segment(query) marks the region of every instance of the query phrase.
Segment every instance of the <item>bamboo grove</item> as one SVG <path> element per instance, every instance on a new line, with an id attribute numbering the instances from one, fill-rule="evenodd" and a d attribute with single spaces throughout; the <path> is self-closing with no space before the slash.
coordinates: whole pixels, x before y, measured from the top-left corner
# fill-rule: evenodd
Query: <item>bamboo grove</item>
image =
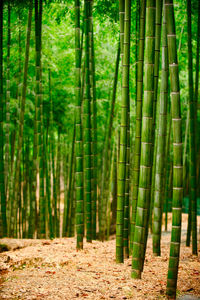
<path id="1" fill-rule="evenodd" d="M 51 1 L 36 0 L 22 1 L 9 0 L 0 2 L 0 192 L 1 206 L 0 237 L 23 238 L 34 238 L 77 237 L 77 249 L 83 249 L 85 240 L 89 243 L 96 239 L 103 241 L 108 240 L 110 235 L 116 233 L 116 263 L 123 263 L 125 258 L 132 257 L 132 279 L 141 278 L 143 271 L 149 232 L 153 238 L 153 255 L 161 256 L 162 223 L 168 231 L 168 213 L 172 211 L 172 223 L 166 294 L 176 297 L 181 236 L 181 216 L 186 206 L 188 215 L 187 246 L 192 242 L 192 254 L 197 256 L 197 204 L 199 205 L 200 186 L 199 91 L 200 2 L 193 0 L 143 0 L 95 1 L 91 0 Z"/>

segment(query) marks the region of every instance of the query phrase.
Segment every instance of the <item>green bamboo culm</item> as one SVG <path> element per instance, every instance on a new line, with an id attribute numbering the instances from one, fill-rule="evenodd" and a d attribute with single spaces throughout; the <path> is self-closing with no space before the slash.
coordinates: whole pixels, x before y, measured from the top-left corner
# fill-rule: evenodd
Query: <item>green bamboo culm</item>
<path id="1" fill-rule="evenodd" d="M 120 44 L 119 42 L 118 47 L 116 61 L 115 66 L 115 70 L 113 83 L 112 92 L 111 104 L 109 118 L 106 128 L 108 128 L 106 132 L 105 142 L 105 146 L 103 152 L 103 157 L 102 176 L 101 181 L 102 179 L 102 183 L 101 200 L 100 198 L 101 203 L 99 211 L 100 215 L 101 213 L 100 222 L 100 240 L 103 241 L 105 240 L 106 216 L 106 209 L 107 205 L 106 202 L 108 201 L 109 193 L 109 179 L 111 175 L 110 173 L 111 151 L 112 134 L 113 130 L 113 123 L 115 115 L 115 111 L 116 95 L 117 89 L 118 75 L 120 56 Z M 108 227 L 107 230 L 109 230 Z"/>
<path id="2" fill-rule="evenodd" d="M 155 54 L 154 75 L 154 97 L 153 114 L 153 118 L 152 139 L 152 154 L 153 152 L 152 161 L 151 182 L 151 198 L 149 214 L 149 226 L 152 230 L 152 211 L 154 206 L 153 201 L 154 201 L 155 177 L 156 165 L 155 161 L 156 159 L 157 143 L 157 139 L 156 130 L 159 130 L 156 128 L 157 118 L 157 107 L 158 85 L 159 74 L 160 60 L 160 50 L 161 32 L 162 16 L 163 0 L 156 0 L 156 5 L 155 36 Z M 146 235 L 148 235 L 148 232 L 146 232 Z"/>
<path id="3" fill-rule="evenodd" d="M 7 195 L 8 182 L 9 178 L 9 174 L 10 154 L 10 108 L 10 55 L 11 37 L 10 20 L 11 10 L 10 3 L 8 0 L 8 18 L 7 25 L 8 29 L 7 36 L 7 67 L 6 90 L 6 127 L 5 150 L 5 189 Z"/>
<path id="4" fill-rule="evenodd" d="M 165 172 L 164 185 L 164 192 L 165 210 L 165 231 L 167 231 L 168 223 L 168 206 L 169 202 L 168 195 L 168 188 L 170 179 L 171 163 L 170 161 L 166 160 Z M 170 144 L 171 138 L 171 124 L 172 126 L 171 117 L 171 112 L 169 115 L 169 121 L 167 137 L 166 146 L 166 153 L 165 151 L 166 158 L 169 157 L 170 159 L 170 150 L 171 142 Z"/>
<path id="5" fill-rule="evenodd" d="M 162 13 L 163 1 L 161 0 L 156 0 L 156 4 L 155 27 L 155 51 L 154 56 L 155 54 L 154 61 L 154 91 L 153 114 L 152 137 L 151 158 L 152 159 L 151 166 L 151 171 L 150 186 L 149 190 L 150 194 L 150 201 L 147 205 L 147 227 L 145 224 L 145 239 L 142 259 L 143 265 L 142 269 L 143 271 L 144 264 L 144 260 L 146 252 L 147 243 L 149 228 L 149 226 L 152 230 L 152 212 L 154 195 L 155 173 L 155 165 L 157 146 L 156 132 L 157 114 L 157 102 L 158 80 L 159 76 L 160 56 L 160 49 L 161 33 Z"/>
<path id="6" fill-rule="evenodd" d="M 3 146 L 4 148 L 3 129 L 3 105 L 4 101 L 3 96 L 3 1 L 1 1 L 0 4 L 0 162 L 1 160 L 0 167 L 0 181 L 1 211 L 1 218 L 3 230 L 2 231 L 2 235 L 5 236 L 7 235 L 7 227 L 6 208 L 6 196 L 5 191 L 4 170 L 4 151 Z"/>
<path id="7" fill-rule="evenodd" d="M 50 207 L 49 214 L 49 221 L 51 228 L 51 237 L 53 238 L 55 235 L 55 229 L 53 216 L 54 204 L 53 200 L 54 198 L 54 194 L 55 186 L 54 181 L 55 183 L 54 174 L 54 150 L 53 146 L 54 142 L 54 132 L 53 127 L 54 129 L 53 111 L 53 107 L 52 90 L 52 80 L 51 71 L 49 68 L 49 97 L 50 107 L 49 126 L 49 163 L 50 177 L 49 179 L 51 183 L 51 174 L 53 175 L 53 179 L 52 194 L 50 190 L 50 204 L 49 209 Z"/>
<path id="8" fill-rule="evenodd" d="M 147 0 L 146 7 L 146 26 L 145 49 L 145 53 L 144 64 L 145 68 L 144 87 L 144 97 L 142 111 L 142 121 L 141 144 L 141 149 L 140 172 L 139 181 L 138 198 L 135 229 L 134 235 L 132 259 L 132 272 L 131 274 L 132 278 L 141 278 L 141 274 L 143 266 L 145 237 L 146 226 L 148 226 L 148 210 L 150 202 L 150 189 L 151 177 L 152 149 L 153 108 L 154 94 L 154 79 L 155 35 L 155 20 L 156 4 L 154 0 Z"/>
<path id="9" fill-rule="evenodd" d="M 75 197 L 75 153 L 74 151 L 73 158 L 72 174 L 71 185 L 71 192 L 69 201 L 70 203 L 69 220 L 69 225 L 68 229 L 69 235 L 67 236 L 72 237 L 73 237 L 75 233 L 75 208 L 76 204 Z M 75 138 L 74 140 L 74 148 L 75 146 Z M 75 125 L 74 123 L 74 127 L 75 129 Z"/>
<path id="10" fill-rule="evenodd" d="M 199 58 L 200 40 L 200 0 L 198 3 L 198 17 L 197 34 L 197 40 L 196 57 L 196 62 L 195 67 L 196 71 L 195 78 L 195 95 L 196 107 L 198 106 L 198 102 L 199 88 Z M 197 195 L 199 194 L 200 188 L 200 177 L 198 174 L 197 181 Z M 199 128 L 196 133 L 196 137 L 199 136 Z M 199 144 L 198 140 L 197 139 L 196 144 L 197 148 Z M 195 114 L 195 118 L 197 118 L 197 113 Z M 197 112 L 197 110 L 196 108 L 195 112 Z"/>
<path id="11" fill-rule="evenodd" d="M 40 108 L 39 99 L 40 90 L 39 92 L 40 76 L 40 61 L 39 52 L 40 54 L 39 45 L 39 40 L 38 19 L 38 2 L 39 1 L 35 0 L 35 54 L 35 88 L 35 107 L 34 126 L 34 130 L 33 151 L 33 168 L 32 173 L 33 171 L 32 188 L 31 200 L 30 211 L 29 232 L 29 238 L 33 238 L 35 232 L 37 228 L 37 198 L 36 194 L 37 186 L 37 177 L 39 164 L 38 163 L 38 154 L 39 132 L 39 118 L 40 114 L 39 112 Z"/>
<path id="12" fill-rule="evenodd" d="M 195 120 L 196 121 L 195 115 L 196 103 L 193 91 L 194 86 L 193 85 L 193 73 L 192 50 L 192 43 L 191 20 L 191 0 L 187 0 L 187 14 L 188 36 L 188 62 L 189 96 L 189 124 L 190 136 L 189 140 L 190 144 L 190 157 L 189 161 L 190 171 L 190 190 L 191 212 L 191 218 L 192 240 L 192 253 L 197 256 L 197 209 L 196 186 L 196 132 Z"/>
<path id="13" fill-rule="evenodd" d="M 91 89 L 89 69 L 89 10 L 90 2 L 89 0 L 85 0 L 85 68 L 86 74 L 85 78 L 86 82 L 86 86 L 85 101 L 84 99 L 85 105 L 85 129 L 84 127 L 85 135 L 85 152 L 84 154 L 85 162 L 84 166 L 85 170 L 86 185 L 85 189 L 86 201 L 86 226 L 87 230 L 86 237 L 88 242 L 92 242 L 92 222 L 91 199 L 91 96 L 90 89 Z"/>
<path id="14" fill-rule="evenodd" d="M 35 54 L 36 52 L 35 59 L 35 76 L 36 80 L 35 85 L 35 106 L 34 127 L 33 149 L 33 165 L 32 170 L 31 201 L 30 206 L 29 227 L 28 236 L 29 238 L 33 238 L 36 230 L 37 222 L 37 203 L 36 198 L 37 184 L 38 162 L 38 145 L 39 127 L 39 123 L 38 119 L 39 115 L 39 83 L 40 77 L 39 56 L 39 45 L 38 40 L 39 42 L 38 23 L 38 4 L 36 0 L 35 2 Z"/>
<path id="15" fill-rule="evenodd" d="M 153 216 L 154 214 L 153 223 L 153 252 L 156 256 L 160 255 L 161 225 L 162 227 L 162 212 L 164 189 L 164 174 L 165 156 L 166 148 L 167 126 L 167 115 L 168 109 L 167 111 L 168 97 L 168 76 L 169 72 L 168 68 L 168 56 L 166 28 L 165 11 L 163 8 L 163 22 L 162 45 L 162 66 L 161 85 L 160 92 L 159 115 L 159 125 L 157 135 L 158 136 L 157 143 L 156 163 L 155 172 L 155 180 L 154 201 Z"/>
<path id="16" fill-rule="evenodd" d="M 68 182 L 69 158 L 69 154 L 67 150 L 68 149 L 68 145 L 65 143 L 64 142 L 63 160 L 63 171 L 64 189 L 64 205 L 63 216 L 62 233 L 62 237 L 66 236 L 66 226 L 67 220 L 66 220 L 68 205 Z"/>
<path id="17" fill-rule="evenodd" d="M 52 205 L 52 197 L 51 192 L 52 188 L 51 179 L 52 170 L 51 153 L 51 143 L 53 132 L 53 107 L 52 94 L 52 90 L 51 85 L 52 87 L 51 78 L 51 71 L 49 67 L 49 73 L 48 71 L 49 79 L 49 108 L 50 112 L 48 128 L 47 134 L 47 138 L 46 146 L 47 144 L 46 157 L 46 190 L 48 205 L 48 215 L 49 233 L 49 237 L 52 239 L 54 237 L 53 224 Z"/>
<path id="18" fill-rule="evenodd" d="M 125 0 L 120 0 L 119 3 L 119 14 L 120 30 L 120 48 L 121 58 L 121 62 L 123 61 L 123 57 L 124 49 L 123 45 L 124 41 L 124 26 L 125 10 Z"/>
<path id="19" fill-rule="evenodd" d="M 49 123 L 46 132 L 45 142 L 44 144 L 45 162 L 45 168 L 46 186 L 46 196 L 47 216 L 48 224 L 47 222 L 48 232 L 48 236 L 51 240 L 53 237 L 53 227 L 52 212 L 51 193 L 51 176 L 50 157 L 50 148 L 48 132 L 49 132 Z M 49 73 L 50 75 L 50 70 Z M 51 99 L 50 102 L 51 104 Z"/>
<path id="20" fill-rule="evenodd" d="M 84 224 L 84 201 L 83 178 L 83 154 L 82 131 L 82 126 L 81 107 L 82 103 L 81 94 L 81 56 L 80 33 L 80 0 L 75 0 L 75 44 L 76 66 L 76 88 L 75 92 L 76 98 L 76 128 L 75 147 L 76 163 L 75 161 L 76 175 L 75 183 L 76 199 L 76 228 L 77 238 L 76 249 L 83 249 Z"/>
<path id="21" fill-rule="evenodd" d="M 179 75 L 178 69 L 177 50 L 176 44 L 175 21 L 174 13 L 173 0 L 165 0 L 166 19 L 167 33 L 168 50 L 169 66 L 170 80 L 171 92 L 171 111 L 172 119 L 173 141 L 173 189 L 172 212 L 172 228 L 170 248 L 170 253 L 168 270 L 167 287 L 166 294 L 174 298 L 176 295 L 177 280 L 178 274 L 179 256 L 180 252 L 181 230 L 181 217 L 182 209 L 183 187 L 183 166 L 182 143 L 182 124 L 181 115 L 180 98 Z"/>
<path id="22" fill-rule="evenodd" d="M 96 96 L 96 87 L 95 66 L 94 40 L 93 27 L 93 0 L 90 0 L 89 3 L 90 3 L 89 8 L 89 69 L 90 73 L 91 95 L 91 115 L 92 115 L 91 119 L 92 135 L 91 134 L 92 142 L 91 146 L 92 158 L 91 162 L 92 164 L 91 171 L 91 176 L 92 196 L 92 204 L 91 202 L 92 208 L 92 239 L 96 239 L 96 214 L 97 192 L 97 121 L 96 117 L 97 113 Z"/>
<path id="23" fill-rule="evenodd" d="M 28 66 L 29 59 L 30 41 L 31 30 L 32 14 L 32 0 L 31 0 L 29 5 L 28 22 L 27 30 L 26 45 L 25 54 L 24 73 L 23 80 L 22 95 L 22 99 L 20 107 L 19 123 L 18 138 L 17 156 L 16 159 L 14 186 L 13 197 L 14 201 L 13 205 L 13 209 L 11 219 L 11 233 L 15 238 L 17 235 L 17 217 L 18 205 L 17 201 L 19 193 L 20 189 L 21 191 L 20 184 L 20 177 L 21 161 L 22 157 L 21 157 L 23 141 L 24 118 L 25 109 L 26 95 L 27 84 Z"/>
<path id="24" fill-rule="evenodd" d="M 127 118 L 126 123 L 127 129 L 127 133 L 126 156 L 126 160 L 125 181 L 125 187 L 124 210 L 124 220 L 123 237 L 124 257 L 127 258 L 129 257 L 129 192 L 130 162 L 130 104 L 129 85 L 129 81 L 130 59 L 130 39 L 131 17 L 131 0 L 125 0 L 125 5 L 124 28 L 124 41 L 123 45 L 124 49 L 124 53 L 122 69 L 122 97 L 125 98 L 124 104 L 127 105 Z"/>
<path id="25" fill-rule="evenodd" d="M 138 52 L 137 73 L 137 80 L 136 85 L 137 83 L 136 114 L 136 129 L 134 149 L 133 174 L 133 186 L 132 207 L 131 230 L 131 234 L 130 251 L 132 252 L 134 236 L 134 231 L 136 216 L 137 203 L 138 193 L 139 175 L 140 169 L 141 144 L 141 136 L 142 114 L 142 108 L 143 86 L 143 76 L 144 54 L 145 31 L 146 0 L 142 0 L 140 3 L 140 8 L 139 31 L 139 48 Z"/>
<path id="26" fill-rule="evenodd" d="M 117 206 L 116 229 L 116 263 L 123 263 L 124 258 L 123 251 L 123 239 L 124 211 L 125 189 L 125 181 L 126 177 L 125 173 L 126 169 L 126 159 L 127 137 L 127 131 L 128 109 L 128 99 L 125 93 L 126 87 L 123 88 L 123 81 L 122 84 L 122 89 L 121 112 L 120 138 L 119 152 L 118 167 L 117 190 Z M 119 3 L 120 7 L 120 42 L 122 66 L 123 66 L 123 57 L 124 53 L 123 49 L 124 44 L 123 39 L 124 41 L 124 21 L 125 15 L 124 17 L 125 7 L 125 1 L 121 0 Z"/>
<path id="27" fill-rule="evenodd" d="M 39 172 L 39 220 L 38 237 L 42 238 L 46 238 L 46 210 L 44 190 L 45 165 L 44 158 L 44 140 L 43 117 L 43 107 L 42 84 L 42 70 L 41 59 L 42 37 L 42 20 L 43 0 L 35 0 L 35 20 L 36 42 L 36 72 L 38 72 L 38 90 L 37 88 L 38 96 L 38 109 L 39 107 L 38 114 L 38 150 Z"/>
<path id="28" fill-rule="evenodd" d="M 74 125 L 72 141 L 71 154 L 70 161 L 70 165 L 68 175 L 69 180 L 68 186 L 67 201 L 65 209 L 66 211 L 64 215 L 65 219 L 63 223 L 63 237 L 65 236 L 69 236 L 70 232 L 70 226 L 71 222 L 70 218 L 71 218 L 72 207 L 72 203 L 73 183 L 74 164 L 75 154 L 75 143 L 76 129 L 75 122 L 74 120 Z"/>
<path id="29" fill-rule="evenodd" d="M 196 57 L 196 62 L 195 69 L 196 67 L 195 82 L 195 96 L 196 106 L 198 103 L 199 85 L 199 57 L 200 41 L 200 1 L 198 1 L 198 16 L 197 33 L 197 40 Z M 195 116 L 196 118 L 196 113 Z M 197 137 L 197 134 L 196 135 Z"/>
<path id="30" fill-rule="evenodd" d="M 29 157 L 29 138 L 26 138 L 24 142 L 23 153 L 23 200 L 22 219 L 22 236 L 23 238 L 27 238 L 27 228 L 28 210 L 28 204 L 30 199 L 29 194 L 30 196 L 30 191 L 29 186 L 30 188 L 29 181 L 29 173 L 30 175 L 29 166 L 30 162 Z"/>
<path id="31" fill-rule="evenodd" d="M 56 168 L 56 188 L 57 202 L 57 206 L 54 208 L 57 210 L 56 229 L 56 237 L 60 237 L 60 202 L 61 202 L 60 195 L 61 194 L 60 187 L 60 183 L 61 165 L 61 129 L 59 125 L 58 127 L 58 132 L 57 137 L 58 135 L 57 146 L 57 151 Z"/>
<path id="32" fill-rule="evenodd" d="M 90 112 L 91 132 L 91 223 L 92 229 L 91 227 L 92 233 L 92 237 L 93 235 L 93 223 L 95 218 L 94 215 L 95 200 L 94 197 L 94 145 L 93 140 L 94 142 L 94 137 L 93 132 L 94 134 L 93 111 L 93 77 L 92 58 L 92 41 L 93 43 L 92 34 L 93 29 L 92 20 L 93 22 L 92 13 L 93 0 L 88 0 L 88 41 L 89 49 L 88 47 L 89 55 L 89 74 L 90 94 Z"/>

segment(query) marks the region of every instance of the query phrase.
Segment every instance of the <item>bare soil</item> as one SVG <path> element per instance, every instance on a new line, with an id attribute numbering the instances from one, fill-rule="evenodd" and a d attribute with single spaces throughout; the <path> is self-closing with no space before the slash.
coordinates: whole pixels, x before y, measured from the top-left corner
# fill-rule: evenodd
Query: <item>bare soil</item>
<path id="1" fill-rule="evenodd" d="M 9 246 L 10 251 L 4 252 L 0 254 L 0 299 L 64 299 L 68 300 L 73 299 L 142 299 L 166 299 L 165 295 L 168 264 L 170 237 L 170 232 L 164 232 L 162 236 L 162 257 L 156 257 L 152 255 L 152 240 L 151 235 L 149 238 L 144 270 L 141 280 L 135 280 L 131 279 L 131 258 L 125 260 L 124 264 L 116 264 L 115 259 L 115 239 L 111 236 L 111 240 L 103 243 L 99 241 L 95 241 L 91 243 L 84 243 L 84 250 L 80 251 L 76 251 L 76 238 L 62 238 L 51 241 L 47 240 L 22 240 L 6 239 L 0 240 L 0 242 Z M 177 295 L 180 296 L 186 294 L 200 296 L 200 262 L 199 257 L 191 255 L 191 248 L 185 247 L 187 217 L 183 214 L 182 238 Z M 200 216 L 197 221 L 200 223 Z"/>

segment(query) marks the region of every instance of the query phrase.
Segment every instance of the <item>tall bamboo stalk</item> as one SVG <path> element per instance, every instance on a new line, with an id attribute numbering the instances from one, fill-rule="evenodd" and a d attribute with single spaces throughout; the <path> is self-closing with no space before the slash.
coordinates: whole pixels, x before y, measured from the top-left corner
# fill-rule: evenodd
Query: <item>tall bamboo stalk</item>
<path id="1" fill-rule="evenodd" d="M 146 9 L 146 27 L 145 50 L 145 60 L 144 58 L 145 66 L 144 89 L 144 98 L 142 110 L 143 111 L 142 120 L 141 147 L 140 174 L 139 180 L 138 199 L 137 209 L 135 230 L 134 235 L 133 250 L 132 265 L 132 278 L 141 278 L 141 272 L 143 267 L 144 253 L 145 236 L 146 226 L 148 226 L 148 210 L 150 202 L 150 185 L 151 181 L 152 145 L 153 112 L 154 90 L 154 80 L 155 36 L 155 4 L 156 4 L 154 0 L 147 0 Z"/>
<path id="2" fill-rule="evenodd" d="M 85 105 L 85 151 L 84 156 L 85 162 L 84 167 L 85 165 L 85 170 L 84 170 L 86 182 L 85 190 L 86 200 L 86 218 L 87 230 L 86 237 L 88 242 L 92 242 L 92 223 L 91 190 L 91 154 L 91 114 L 91 87 L 89 69 L 89 11 L 90 1 L 92 0 L 85 0 L 85 65 L 86 77 L 85 75 L 86 82 Z"/>
<path id="3" fill-rule="evenodd" d="M 17 236 L 17 220 L 18 202 L 18 198 L 19 192 L 21 189 L 20 179 L 21 159 L 23 140 L 24 118 L 25 109 L 26 95 L 27 84 L 28 66 L 29 59 L 30 41 L 31 30 L 32 14 L 32 0 L 30 0 L 29 6 L 28 21 L 27 29 L 26 44 L 25 54 L 24 73 L 23 79 L 22 96 L 22 100 L 20 109 L 19 124 L 19 128 L 17 154 L 16 160 L 15 175 L 13 196 L 13 209 L 11 217 L 11 235 L 15 237 Z"/>
<path id="4" fill-rule="evenodd" d="M 10 20 L 11 10 L 10 3 L 8 0 L 8 20 L 7 25 L 8 29 L 7 34 L 7 71 L 6 90 L 6 127 L 5 150 L 5 185 L 6 195 L 7 193 L 8 182 L 9 174 L 10 152 L 10 53 L 11 39 Z"/>
<path id="5" fill-rule="evenodd" d="M 51 186 L 52 188 L 51 181 L 51 170 L 50 151 L 50 146 L 48 134 L 49 130 L 49 124 L 46 133 L 46 137 L 44 146 L 45 160 L 45 168 L 46 186 L 46 198 L 47 204 L 48 218 L 48 224 L 49 238 L 52 239 L 53 237 L 53 227 L 52 210 L 51 191 Z M 51 99 L 50 102 L 51 104 Z M 50 75 L 50 72 L 49 73 Z"/>
<path id="6" fill-rule="evenodd" d="M 82 132 L 82 128 L 81 107 L 82 103 L 81 94 L 81 56 L 80 33 L 80 0 L 75 0 L 75 16 L 76 14 L 75 23 L 75 44 L 76 66 L 76 79 L 75 77 L 76 83 L 76 128 L 75 147 L 76 163 L 75 161 L 76 175 L 75 183 L 76 201 L 76 222 L 77 242 L 76 246 L 78 250 L 83 248 L 84 224 L 84 201 L 83 178 L 83 151 Z"/>
<path id="7" fill-rule="evenodd" d="M 73 209 L 73 194 L 74 176 L 74 168 L 75 152 L 74 150 L 75 146 L 76 128 L 75 123 L 76 125 L 76 120 L 74 123 L 73 137 L 72 140 L 71 154 L 69 172 L 69 183 L 68 187 L 67 204 L 67 211 L 65 223 L 65 227 L 63 233 L 64 235 L 62 236 L 68 236 L 72 233 L 70 232 L 71 226 L 71 220 Z"/>
<path id="8" fill-rule="evenodd" d="M 153 114 L 153 118 L 152 139 L 152 154 L 153 152 L 152 161 L 151 182 L 151 198 L 149 214 L 149 225 L 151 229 L 152 227 L 152 212 L 154 204 L 153 205 L 154 197 L 155 182 L 156 162 L 155 164 L 157 153 L 156 155 L 157 147 L 157 137 L 156 133 L 157 127 L 156 129 L 157 117 L 157 105 L 158 83 L 159 76 L 160 58 L 160 50 L 161 32 L 162 14 L 163 0 L 156 0 L 156 9 L 155 30 L 155 56 L 154 77 L 154 97 Z M 148 228 L 146 234 L 148 237 Z"/>
<path id="9" fill-rule="evenodd" d="M 128 109 L 128 105 L 126 97 L 122 94 L 121 107 L 122 112 L 121 113 L 120 138 L 119 154 L 118 167 L 117 200 L 117 206 L 116 229 L 116 263 L 122 263 L 124 259 L 123 254 L 123 233 L 124 213 L 124 209 L 125 187 L 125 180 L 126 158 L 127 134 L 127 127 Z M 124 45 L 124 29 L 125 7 L 125 0 L 119 0 L 120 34 L 120 39 L 121 59 L 122 65 L 123 67 Z"/>
<path id="10" fill-rule="evenodd" d="M 54 151 L 53 145 L 54 143 L 54 132 L 53 127 L 54 129 L 53 111 L 53 107 L 52 90 L 52 80 L 51 71 L 49 68 L 49 97 L 50 107 L 49 126 L 49 153 L 50 151 L 49 158 L 49 163 L 50 175 L 49 173 L 50 178 L 50 182 L 52 182 L 51 178 L 52 178 L 53 175 L 53 182 L 50 195 L 50 199 L 51 205 L 50 204 L 51 210 L 49 213 L 52 214 L 50 222 L 51 221 L 52 223 L 52 237 L 56 236 L 55 235 L 53 213 L 54 203 L 53 198 L 54 200 L 54 192 L 55 188 L 54 181 L 55 183 L 54 174 Z"/>
<path id="11" fill-rule="evenodd" d="M 140 4 L 140 9 L 139 32 L 139 49 L 138 53 L 137 72 L 137 87 L 136 110 L 136 129 L 134 151 L 133 174 L 133 195 L 132 204 L 133 202 L 132 208 L 131 231 L 131 242 L 130 246 L 131 252 L 133 247 L 134 233 L 135 222 L 136 218 L 136 214 L 138 194 L 139 176 L 140 168 L 141 146 L 141 136 L 142 114 L 142 108 L 143 86 L 143 76 L 144 54 L 145 31 L 146 2 L 146 0 L 142 0 Z"/>
<path id="12" fill-rule="evenodd" d="M 5 190 L 4 169 L 4 151 L 3 146 L 4 148 L 3 128 L 3 102 L 4 104 L 3 95 L 3 1 L 1 1 L 0 4 L 0 162 L 1 160 L 0 167 L 0 183 L 1 213 L 1 218 L 3 230 L 2 231 L 2 235 L 5 236 L 7 235 L 7 227 L 6 208 L 6 197 Z"/>
<path id="13" fill-rule="evenodd" d="M 110 110 L 108 122 L 106 128 L 107 128 L 105 140 L 105 144 L 103 152 L 102 174 L 102 176 L 101 181 L 102 179 L 101 197 L 100 202 L 101 200 L 101 205 L 99 209 L 100 219 L 100 228 L 99 230 L 100 234 L 100 238 L 103 242 L 105 238 L 106 220 L 106 211 L 107 203 L 106 205 L 109 195 L 109 184 L 110 172 L 111 150 L 111 146 L 113 127 L 113 123 L 115 115 L 116 91 L 117 92 L 118 73 L 119 69 L 120 53 L 120 42 L 118 46 L 118 47 L 116 60 L 114 77 L 112 90 L 112 94 Z"/>
<path id="14" fill-rule="evenodd" d="M 161 86 L 160 90 L 159 117 L 159 126 L 157 134 L 157 152 L 156 156 L 155 179 L 154 201 L 153 216 L 154 214 L 153 223 L 153 251 L 154 255 L 160 255 L 160 246 L 161 234 L 162 218 L 163 196 L 164 189 L 163 191 L 164 184 L 164 168 L 166 160 L 165 156 L 166 150 L 167 125 L 167 121 L 168 89 L 168 79 L 169 69 L 168 65 L 167 44 L 166 25 L 165 14 L 165 10 L 163 10 L 163 25 L 162 48 L 162 65 Z"/>
<path id="15" fill-rule="evenodd" d="M 200 40 L 200 0 L 198 3 L 198 16 L 197 33 L 197 41 L 196 58 L 196 64 L 195 69 L 196 67 L 195 84 L 195 95 L 196 107 L 198 107 L 198 103 L 199 87 L 199 58 Z M 200 188 L 200 178 L 199 173 L 198 171 L 197 173 L 197 194 L 199 194 Z M 196 137 L 199 136 L 199 129 L 197 129 Z M 198 141 L 198 139 L 196 142 L 197 149 L 199 144 Z M 197 155 L 197 162 L 197 164 L 199 160 Z M 197 117 L 197 113 L 195 113 L 195 117 Z M 197 167 L 197 172 L 198 170 L 198 168 Z M 196 110 L 195 110 L 196 112 L 198 111 Z"/>
<path id="16" fill-rule="evenodd" d="M 92 119 L 91 117 L 92 137 L 92 142 L 91 146 L 92 156 L 92 161 L 91 159 L 92 167 L 91 179 L 92 185 L 92 239 L 96 239 L 96 214 L 97 192 L 97 121 L 96 117 L 97 113 L 96 96 L 96 87 L 95 66 L 95 55 L 94 50 L 93 17 L 93 0 L 90 1 L 89 10 L 89 33 L 88 31 L 89 37 L 89 63 L 90 73 L 91 95 L 91 111 Z"/>
<path id="17" fill-rule="evenodd" d="M 130 162 L 130 104 L 129 85 L 129 81 L 130 59 L 130 40 L 131 18 L 131 0 L 125 0 L 125 6 L 124 29 L 124 45 L 123 43 L 124 50 L 122 78 L 122 97 L 126 98 L 127 112 L 127 118 L 126 123 L 127 129 L 127 133 L 126 156 L 125 185 L 124 206 L 124 222 L 123 235 L 124 257 L 127 258 L 129 257 L 129 216 L 129 192 Z"/>
<path id="18" fill-rule="evenodd" d="M 57 212 L 56 227 L 56 237 L 60 237 L 60 201 L 61 201 L 60 196 L 61 192 L 60 188 L 61 172 L 61 129 L 59 125 L 58 127 L 58 131 L 57 150 L 56 167 L 56 182 L 57 200 L 57 204 L 55 208 Z"/>
<path id="19" fill-rule="evenodd" d="M 36 78 L 37 82 L 38 112 L 38 151 L 39 173 L 39 229 L 38 236 L 41 238 L 45 238 L 46 234 L 46 209 L 44 191 L 44 176 L 45 172 L 44 151 L 44 140 L 43 117 L 43 108 L 42 85 L 42 68 L 41 59 L 42 37 L 42 20 L 43 0 L 35 0 L 35 15 L 36 47 Z"/>
<path id="20" fill-rule="evenodd" d="M 172 119 L 173 141 L 173 191 L 172 214 L 172 228 L 170 248 L 170 253 L 168 270 L 167 289 L 167 294 L 175 297 L 176 293 L 177 280 L 179 260 L 180 249 L 181 231 L 181 216 L 182 208 L 183 186 L 183 175 L 182 177 L 183 169 L 182 140 L 182 125 L 181 114 L 180 99 L 179 76 L 178 68 L 177 51 L 176 41 L 175 20 L 174 13 L 173 0 L 165 0 L 166 19 L 167 35 L 168 48 L 169 66 L 170 79 L 171 89 L 171 111 Z"/>
<path id="21" fill-rule="evenodd" d="M 192 216 L 191 214 L 192 237 L 192 253 L 197 255 L 197 209 L 196 186 L 196 139 L 195 135 L 196 135 L 195 117 L 196 105 L 195 96 L 193 92 L 193 73 L 192 50 L 192 43 L 191 20 L 191 0 L 187 0 L 187 13 L 188 35 L 188 61 L 189 95 L 189 113 L 190 121 L 189 119 L 190 127 L 189 125 L 190 133 L 190 158 L 189 162 L 190 168 L 190 192 L 191 210 Z"/>

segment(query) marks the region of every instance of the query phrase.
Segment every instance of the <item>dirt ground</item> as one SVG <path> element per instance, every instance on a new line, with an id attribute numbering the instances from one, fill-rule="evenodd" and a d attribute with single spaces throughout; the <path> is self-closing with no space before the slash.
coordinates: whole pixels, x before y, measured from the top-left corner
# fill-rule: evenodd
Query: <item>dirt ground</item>
<path id="1" fill-rule="evenodd" d="M 4 239 L 0 241 L 10 245 L 11 250 L 0 254 L 0 299 L 64 299 L 68 300 L 73 299 L 89 299 L 93 300 L 98 299 L 166 299 L 165 295 L 168 263 L 170 236 L 170 232 L 162 234 L 162 257 L 154 257 L 152 254 L 152 240 L 149 236 L 148 246 L 143 275 L 141 280 L 134 280 L 130 278 L 131 270 L 131 257 L 122 264 L 115 264 L 115 240 L 113 236 L 110 241 L 104 242 L 95 241 L 91 244 L 84 242 L 84 250 L 76 252 L 76 242 L 75 238 L 62 238 L 51 241 L 47 240 L 13 240 Z M 187 216 L 183 215 L 181 255 L 179 269 L 178 290 L 177 295 L 180 296 L 186 294 L 200 296 L 200 258 L 192 256 L 190 248 L 185 248 L 186 228 L 186 224 Z M 200 216 L 197 221 L 200 225 Z"/>

